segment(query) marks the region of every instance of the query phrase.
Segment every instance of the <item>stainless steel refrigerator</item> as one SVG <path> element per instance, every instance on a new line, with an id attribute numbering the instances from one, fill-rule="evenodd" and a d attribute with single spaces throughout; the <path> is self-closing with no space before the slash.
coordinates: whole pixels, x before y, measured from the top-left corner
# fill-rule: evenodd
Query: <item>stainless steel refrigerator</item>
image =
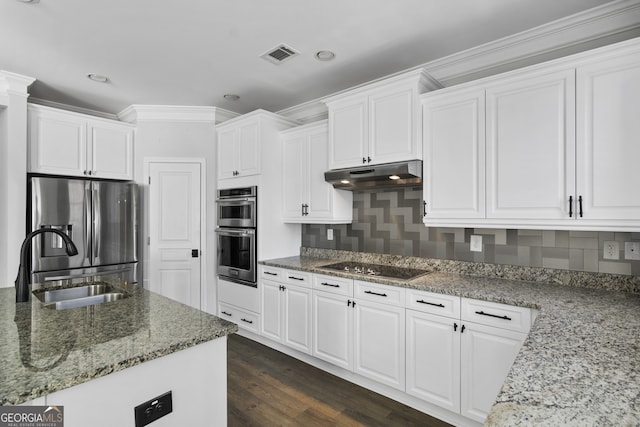
<path id="1" fill-rule="evenodd" d="M 30 231 L 45 227 L 57 228 L 69 235 L 78 249 L 78 254 L 70 257 L 66 255 L 61 238 L 53 233 L 46 233 L 36 236 L 32 242 L 31 272 L 33 282 L 40 282 L 65 278 L 99 275 L 114 275 L 132 283 L 138 283 L 138 255 L 137 251 L 138 233 L 138 189 L 136 183 L 128 182 L 105 181 L 52 177 L 33 176 L 29 178 L 29 188 L 28 206 L 30 221 Z"/>

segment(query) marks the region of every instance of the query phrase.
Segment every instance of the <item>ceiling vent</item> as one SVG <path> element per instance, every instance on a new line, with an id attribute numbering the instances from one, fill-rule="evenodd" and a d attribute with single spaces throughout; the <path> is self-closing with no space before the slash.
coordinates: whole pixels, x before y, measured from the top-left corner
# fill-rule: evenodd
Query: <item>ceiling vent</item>
<path id="1" fill-rule="evenodd" d="M 280 45 L 259 56 L 262 58 L 271 62 L 275 64 L 279 64 L 299 54 L 296 50 L 284 44 L 280 44 Z"/>

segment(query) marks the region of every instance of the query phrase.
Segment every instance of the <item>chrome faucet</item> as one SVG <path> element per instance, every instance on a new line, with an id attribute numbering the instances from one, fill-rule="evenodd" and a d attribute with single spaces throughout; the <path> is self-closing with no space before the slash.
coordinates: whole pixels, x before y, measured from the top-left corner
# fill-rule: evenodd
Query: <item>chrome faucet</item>
<path id="1" fill-rule="evenodd" d="M 72 256 L 78 254 L 77 248 L 69 236 L 58 229 L 50 228 L 40 228 L 28 234 L 21 245 L 20 256 L 20 263 L 17 277 L 15 282 L 16 294 L 16 303 L 29 301 L 29 291 L 30 275 L 27 269 L 28 261 L 27 257 L 31 254 L 28 250 L 31 241 L 34 236 L 47 232 L 52 232 L 61 236 L 65 244 L 65 248 L 67 255 Z"/>

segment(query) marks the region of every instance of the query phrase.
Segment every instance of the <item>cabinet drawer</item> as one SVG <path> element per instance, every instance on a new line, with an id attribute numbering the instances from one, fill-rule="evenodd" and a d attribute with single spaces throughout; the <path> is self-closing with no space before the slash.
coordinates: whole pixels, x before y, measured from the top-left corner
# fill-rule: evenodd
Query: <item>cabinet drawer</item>
<path id="1" fill-rule="evenodd" d="M 461 306 L 461 319 L 464 321 L 469 321 L 480 324 L 526 333 L 529 331 L 531 324 L 531 309 L 523 307 L 519 307 L 497 303 L 463 298 Z"/>
<path id="2" fill-rule="evenodd" d="M 313 288 L 319 290 L 351 297 L 353 294 L 353 280 L 345 278 L 318 274 L 313 274 Z"/>
<path id="3" fill-rule="evenodd" d="M 283 279 L 285 272 L 281 269 L 276 267 L 264 266 L 260 266 L 260 278 L 271 280 L 280 281 L 285 280 Z"/>
<path id="4" fill-rule="evenodd" d="M 354 297 L 360 299 L 398 306 L 404 307 L 405 297 L 405 288 L 367 282 L 358 280 L 354 282 Z"/>
<path id="5" fill-rule="evenodd" d="M 460 297 L 412 289 L 406 289 L 406 307 L 414 310 L 458 319 L 460 318 Z"/>
<path id="6" fill-rule="evenodd" d="M 237 324 L 241 328 L 248 330 L 257 334 L 259 333 L 259 315 L 239 308 L 234 306 L 223 303 L 218 303 L 218 316 L 224 319 Z"/>
<path id="7" fill-rule="evenodd" d="M 292 285 L 295 285 L 312 288 L 312 275 L 311 273 L 294 270 L 288 270 L 284 272 L 284 278 L 285 282 Z"/>
<path id="8" fill-rule="evenodd" d="M 259 288 L 226 281 L 218 278 L 218 300 L 225 303 L 235 306 L 248 311 L 259 312 L 260 308 L 260 295 Z"/>

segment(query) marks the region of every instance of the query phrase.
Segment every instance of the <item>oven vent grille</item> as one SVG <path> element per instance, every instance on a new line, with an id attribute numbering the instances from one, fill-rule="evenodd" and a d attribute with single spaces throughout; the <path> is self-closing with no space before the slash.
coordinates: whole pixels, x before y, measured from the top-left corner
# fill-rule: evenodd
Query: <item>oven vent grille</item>
<path id="1" fill-rule="evenodd" d="M 299 55 L 299 52 L 291 47 L 284 44 L 280 44 L 280 45 L 276 47 L 271 49 L 260 56 L 262 58 L 271 62 L 275 64 L 279 64 L 295 56 Z"/>

